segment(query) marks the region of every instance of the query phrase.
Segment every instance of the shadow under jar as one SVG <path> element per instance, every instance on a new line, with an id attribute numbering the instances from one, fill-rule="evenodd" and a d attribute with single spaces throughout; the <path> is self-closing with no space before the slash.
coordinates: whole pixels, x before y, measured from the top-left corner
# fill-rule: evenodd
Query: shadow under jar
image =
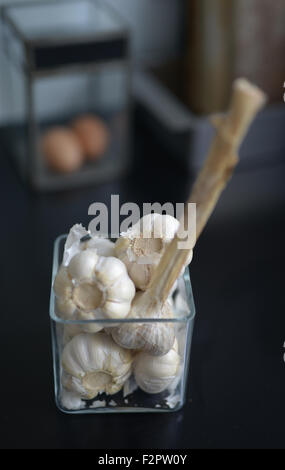
<path id="1" fill-rule="evenodd" d="M 183 276 L 179 279 L 171 300 L 174 313 L 173 318 L 165 320 L 156 318 L 84 320 L 66 320 L 59 317 L 56 312 L 56 298 L 52 287 L 51 291 L 50 308 L 54 369 L 55 398 L 57 407 L 63 412 L 76 414 L 89 413 L 146 412 L 169 412 L 179 410 L 185 402 L 190 353 L 195 314 L 195 309 L 188 267 Z M 149 353 L 122 348 L 113 340 L 111 332 L 113 328 L 118 328 L 124 324 L 139 327 L 173 329 L 175 336 L 173 347 L 166 355 L 154 356 Z M 66 235 L 62 235 L 55 241 L 53 262 L 52 285 L 62 261 Z M 102 393 L 96 393 L 96 387 L 106 390 Z"/>

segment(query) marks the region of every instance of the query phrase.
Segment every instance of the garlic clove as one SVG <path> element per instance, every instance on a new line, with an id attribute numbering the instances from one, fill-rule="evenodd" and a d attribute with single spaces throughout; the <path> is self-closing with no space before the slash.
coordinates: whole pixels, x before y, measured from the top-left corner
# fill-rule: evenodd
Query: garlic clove
<path id="1" fill-rule="evenodd" d="M 120 302 L 125 301 L 129 303 L 131 302 L 134 297 L 136 292 L 134 284 L 129 277 L 128 277 L 126 272 L 124 276 L 120 276 L 112 285 L 107 288 L 107 297 L 113 301 L 115 302 L 122 301 Z"/>
<path id="2" fill-rule="evenodd" d="M 130 250 L 129 254 L 128 252 L 128 248 L 129 248 L 131 244 L 129 239 L 130 235 L 129 236 L 129 231 L 120 236 L 117 240 L 115 244 L 114 251 L 115 249 L 115 256 L 116 256 L 124 262 L 124 263 L 129 260 L 129 257 L 131 257 L 132 251 Z M 136 258 L 133 254 L 133 260 L 130 261 L 132 261 L 136 259 Z"/>
<path id="3" fill-rule="evenodd" d="M 65 373 L 64 386 L 78 393 L 84 398 L 93 399 L 100 393 L 104 392 L 110 395 L 116 393 L 120 390 L 131 373 L 131 369 L 133 358 L 131 352 L 121 348 L 111 339 L 113 338 L 101 332 L 96 334 L 83 334 L 75 336 L 65 347 L 62 356 L 62 363 Z"/>
<path id="4" fill-rule="evenodd" d="M 89 323 L 79 324 L 65 324 L 64 326 L 63 341 L 65 345 L 75 336 L 84 333 L 96 333 L 103 330 L 103 325 L 96 323 Z M 88 313 L 83 312 L 78 310 L 77 315 L 77 320 L 87 321 L 89 320 L 93 320 L 94 316 L 92 312 Z"/>
<path id="5" fill-rule="evenodd" d="M 96 312 L 96 318 L 93 317 L 95 317 L 94 312 L 85 312 L 81 310 L 78 311 L 77 318 L 80 322 L 80 320 L 87 321 L 104 318 L 103 312 L 98 309 Z M 105 327 L 101 324 L 97 323 L 87 323 L 80 325 L 81 332 L 90 333 L 96 333 L 102 330 Z"/>
<path id="6" fill-rule="evenodd" d="M 119 302 L 119 303 L 112 301 L 106 301 L 106 302 L 102 308 L 102 310 L 105 314 L 107 317 L 116 319 L 125 318 L 128 314 L 130 310 L 131 304 L 130 302 Z"/>
<path id="7" fill-rule="evenodd" d="M 59 297 L 63 297 L 67 298 L 70 297 L 72 290 L 72 281 L 67 270 L 65 266 L 60 266 L 60 267 L 54 281 L 53 288 L 56 296 Z"/>
<path id="8" fill-rule="evenodd" d="M 168 322 L 154 322 L 140 323 L 125 323 L 112 329 L 112 336 L 115 342 L 122 347 L 128 349 L 146 351 L 153 355 L 162 355 L 167 353 L 172 348 L 175 339 L 174 328 L 173 324 Z M 128 318 L 163 318 L 165 319 L 173 317 L 173 313 L 170 305 L 167 300 L 162 309 L 160 306 L 155 307 L 154 303 L 150 312 L 149 309 L 144 303 L 144 297 L 142 292 L 138 292 L 134 298 Z"/>
<path id="9" fill-rule="evenodd" d="M 115 282 L 122 276 L 126 277 L 127 271 L 125 265 L 118 259 L 114 257 L 100 257 L 100 258 L 96 266 L 96 270 L 95 271 L 97 280 L 103 284 L 108 287 L 112 285 Z"/>
<path id="10" fill-rule="evenodd" d="M 147 393 L 152 394 L 160 393 L 169 387 L 176 377 L 178 373 L 180 364 L 180 357 L 178 353 L 178 345 L 176 339 L 173 347 L 167 354 L 156 357 L 144 352 L 141 352 L 136 356 L 134 364 L 134 375 L 136 382 L 141 389 Z"/>
<path id="11" fill-rule="evenodd" d="M 139 289 L 144 290 L 147 288 L 151 279 L 155 265 L 154 258 L 152 258 L 152 264 L 138 264 L 134 262 L 129 265 L 129 274 L 134 283 Z"/>
<path id="12" fill-rule="evenodd" d="M 86 392 L 86 391 L 81 382 L 81 380 L 67 373 L 63 370 L 62 377 L 61 379 L 63 387 L 64 387 L 68 390 L 72 391 L 77 394 L 81 398 L 88 398 Z"/>
<path id="13" fill-rule="evenodd" d="M 92 278 L 96 264 L 98 260 L 98 256 L 95 250 L 88 249 L 75 255 L 71 260 L 68 266 L 68 274 L 75 280 L 79 281 Z"/>
<path id="14" fill-rule="evenodd" d="M 56 308 L 56 314 L 60 317 L 68 320 L 69 319 L 73 319 L 77 310 L 77 308 L 75 304 L 71 298 L 67 297 L 59 297 L 61 298 L 56 298 L 56 304 L 55 310 Z"/>

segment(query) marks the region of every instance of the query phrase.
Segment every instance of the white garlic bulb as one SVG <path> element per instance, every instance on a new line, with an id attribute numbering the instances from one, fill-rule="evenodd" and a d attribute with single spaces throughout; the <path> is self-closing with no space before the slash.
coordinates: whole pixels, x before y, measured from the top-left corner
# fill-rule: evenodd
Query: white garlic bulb
<path id="1" fill-rule="evenodd" d="M 166 246 L 173 238 L 179 227 L 179 223 L 177 219 L 169 215 L 149 214 L 143 217 L 126 232 L 121 234 L 115 245 L 115 255 L 124 262 L 128 270 L 129 275 L 138 289 L 145 290 L 148 288 L 154 269 L 158 265 Z M 192 258 L 192 251 L 187 262 L 188 265 Z"/>
<path id="2" fill-rule="evenodd" d="M 165 322 L 145 322 L 143 323 L 124 323 L 116 327 L 111 330 L 114 341 L 123 348 L 146 351 L 153 355 L 164 355 L 172 348 L 175 338 L 173 323 Z M 153 302 L 151 306 L 145 304 L 143 292 L 138 291 L 132 304 L 131 311 L 127 318 L 129 319 L 136 318 L 146 318 L 165 319 L 174 317 L 170 304 L 167 300 L 162 308 L 160 304 Z"/>
<path id="3" fill-rule="evenodd" d="M 138 386 L 147 393 L 153 394 L 160 393 L 169 387 L 169 386 L 174 380 L 179 371 L 180 361 L 180 357 L 178 353 L 178 345 L 176 339 L 173 347 L 167 354 L 156 357 L 144 352 L 141 352 L 136 356 L 134 364 L 134 376 Z"/>
<path id="4" fill-rule="evenodd" d="M 82 397 L 86 399 L 93 399 L 100 393 L 104 392 L 110 395 L 114 394 L 121 390 L 125 382 L 130 377 L 133 357 L 131 352 L 123 349 L 113 342 L 111 337 L 102 332 L 95 334 L 83 334 L 75 336 L 64 348 L 62 356 L 62 365 L 64 370 L 63 379 L 63 385 L 68 389 L 79 394 Z"/>
<path id="5" fill-rule="evenodd" d="M 128 275 L 125 265 L 118 259 L 114 257 L 110 257 L 98 256 L 97 251 L 89 248 L 76 254 L 72 258 L 67 266 L 61 266 L 55 279 L 54 284 L 54 291 L 57 298 L 56 304 L 59 315 L 66 319 L 87 320 L 109 318 L 123 318 L 127 316 L 129 312 L 132 300 L 135 294 L 135 287 Z M 102 328 L 100 325 L 90 323 L 88 331 L 95 332 Z"/>

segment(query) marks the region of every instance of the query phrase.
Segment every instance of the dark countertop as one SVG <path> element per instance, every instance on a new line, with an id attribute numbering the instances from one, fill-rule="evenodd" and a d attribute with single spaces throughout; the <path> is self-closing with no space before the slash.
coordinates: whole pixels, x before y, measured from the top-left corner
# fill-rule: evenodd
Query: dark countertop
<path id="1" fill-rule="evenodd" d="M 266 168 L 236 175 L 197 245 L 191 271 L 197 314 L 192 351 L 187 402 L 183 410 L 172 414 L 150 414 L 74 416 L 64 415 L 57 410 L 54 403 L 52 363 L 48 312 L 53 245 L 54 239 L 77 222 L 88 225 L 92 217 L 86 214 L 90 203 L 98 201 L 110 204 L 110 194 L 120 194 L 120 202 L 184 202 L 189 191 L 190 177 L 168 158 L 167 152 L 159 146 L 147 131 L 138 124 L 135 142 L 136 162 L 132 171 L 125 179 L 96 187 L 61 193 L 34 195 L 21 184 L 4 154 L 0 149 L 1 227 L 1 324 L 0 335 L 1 375 L 0 400 L 1 408 L 0 443 L 2 448 L 229 448 L 284 448 L 285 396 L 285 364 L 283 360 L 285 336 L 284 253 L 285 225 L 284 164 L 279 163 L 270 171 Z M 242 200 L 243 206 L 229 205 L 231 201 Z"/>

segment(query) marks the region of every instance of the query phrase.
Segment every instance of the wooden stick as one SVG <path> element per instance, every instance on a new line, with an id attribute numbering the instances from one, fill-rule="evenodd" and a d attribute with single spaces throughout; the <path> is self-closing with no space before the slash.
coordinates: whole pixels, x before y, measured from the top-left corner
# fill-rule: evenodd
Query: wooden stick
<path id="1" fill-rule="evenodd" d="M 244 79 L 239 79 L 234 82 L 232 96 L 228 113 L 225 117 L 218 116 L 213 119 L 214 124 L 217 128 L 217 133 L 210 148 L 209 153 L 195 183 L 191 194 L 185 206 L 184 217 L 184 226 L 188 227 L 188 203 L 196 203 L 196 242 L 204 228 L 222 192 L 229 180 L 239 159 L 237 153 L 243 139 L 247 132 L 250 125 L 257 113 L 266 102 L 266 95 L 256 87 Z M 162 258 L 154 273 L 147 295 L 158 298 L 162 303 L 166 301 L 173 286 L 185 264 L 191 249 L 179 249 L 179 231 L 166 249 Z"/>
<path id="2" fill-rule="evenodd" d="M 238 161 L 238 149 L 252 121 L 259 110 L 264 105 L 266 98 L 263 92 L 242 78 L 234 82 L 233 87 L 233 92 L 229 112 L 224 118 L 213 119 L 214 123 L 217 127 L 217 135 L 213 142 L 205 163 L 197 179 L 188 202 L 195 202 L 197 212 L 196 231 L 197 240 L 207 222 L 219 198 L 222 191 L 228 182 Z"/>

